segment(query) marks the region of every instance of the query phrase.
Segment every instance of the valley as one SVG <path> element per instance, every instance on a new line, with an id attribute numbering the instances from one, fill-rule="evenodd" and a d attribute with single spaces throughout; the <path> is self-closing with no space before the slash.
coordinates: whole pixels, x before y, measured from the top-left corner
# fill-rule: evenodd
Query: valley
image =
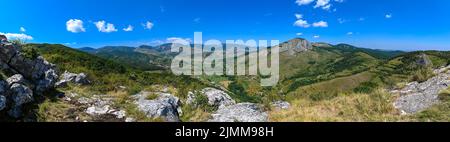
<path id="1" fill-rule="evenodd" d="M 81 84 L 68 80 L 67 85 L 48 90 L 33 103 L 27 103 L 23 108 L 27 114 L 13 119 L 2 112 L 3 121 L 100 122 L 106 121 L 133 122 L 158 122 L 163 121 L 202 122 L 206 121 L 221 122 L 258 122 L 273 121 L 277 122 L 322 121 L 449 121 L 448 97 L 449 93 L 444 89 L 431 93 L 440 96 L 438 102 L 412 114 L 404 114 L 393 105 L 397 99 L 411 94 L 394 94 L 391 90 L 401 89 L 411 82 L 424 82 L 448 71 L 434 72 L 450 64 L 450 51 L 421 51 L 411 52 L 376 50 L 356 47 L 345 44 L 332 45 L 324 43 L 311 43 L 305 39 L 296 38 L 281 44 L 287 44 L 280 54 L 280 80 L 276 86 L 268 87 L 260 87 L 260 78 L 265 76 L 174 76 L 169 69 L 171 59 L 177 55 L 170 52 L 171 43 L 158 46 L 145 46 L 133 47 L 111 46 L 96 49 L 92 48 L 84 48 L 76 49 L 57 44 L 21 44 L 7 45 L 17 47 L 17 52 L 24 56 L 30 54 L 34 56 L 38 55 L 54 65 L 60 78 L 70 78 L 65 72 L 78 74 L 83 73 L 90 82 Z M 5 80 L 12 75 L 5 67 L 2 71 Z M 8 48 L 3 44 L 1 48 Z"/>

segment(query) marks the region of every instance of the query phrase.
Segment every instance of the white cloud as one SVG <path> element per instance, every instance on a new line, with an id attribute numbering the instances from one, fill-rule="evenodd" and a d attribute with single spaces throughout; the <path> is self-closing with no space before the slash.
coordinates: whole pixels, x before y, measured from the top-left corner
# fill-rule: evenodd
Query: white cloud
<path id="1" fill-rule="evenodd" d="M 113 24 L 109 23 L 106 23 L 106 22 L 102 20 L 103 21 L 94 22 L 94 23 L 96 26 L 99 32 L 103 32 L 107 33 L 116 32 L 118 31 Z"/>
<path id="2" fill-rule="evenodd" d="M 328 23 L 324 21 L 321 21 L 313 23 L 313 27 L 328 27 Z"/>
<path id="3" fill-rule="evenodd" d="M 309 25 L 307 21 L 302 19 L 298 19 L 294 24 L 294 26 L 306 28 L 310 27 L 310 23 Z"/>
<path id="4" fill-rule="evenodd" d="M 347 35 L 353 35 L 353 32 L 348 32 Z"/>
<path id="5" fill-rule="evenodd" d="M 385 18 L 389 19 L 392 18 L 392 14 L 387 14 L 386 13 Z"/>
<path id="6" fill-rule="evenodd" d="M 315 4 L 314 8 L 321 8 L 325 10 L 329 10 L 331 6 L 330 1 L 331 0 L 317 0 L 316 5 Z"/>
<path id="7" fill-rule="evenodd" d="M 146 29 L 151 30 L 154 26 L 154 24 L 152 22 L 148 21 L 147 22 L 143 24 L 145 30 Z"/>
<path id="8" fill-rule="evenodd" d="M 302 19 L 303 17 L 303 15 L 301 14 L 295 14 L 295 17 L 298 19 Z"/>
<path id="9" fill-rule="evenodd" d="M 316 39 L 321 37 L 319 35 L 315 35 L 314 37 L 313 35 L 313 38 L 317 38 Z"/>
<path id="10" fill-rule="evenodd" d="M 129 26 L 123 29 L 123 30 L 127 32 L 129 32 L 133 31 L 134 27 L 130 25 L 127 25 Z"/>
<path id="11" fill-rule="evenodd" d="M 365 18 L 363 17 L 361 17 L 357 20 L 361 21 L 365 21 Z"/>
<path id="12" fill-rule="evenodd" d="M 297 36 L 302 36 L 304 34 L 302 33 L 296 33 Z"/>
<path id="13" fill-rule="evenodd" d="M 307 28 L 311 26 L 310 25 L 307 21 L 302 19 L 303 17 L 303 15 L 299 14 L 295 14 L 295 17 L 298 19 L 294 22 L 294 26 L 299 27 Z"/>
<path id="14" fill-rule="evenodd" d="M 20 32 L 26 32 L 26 29 L 24 27 L 20 27 Z"/>
<path id="15" fill-rule="evenodd" d="M 86 31 L 84 27 L 83 26 L 83 21 L 82 21 L 78 19 L 71 19 L 67 21 L 66 24 L 67 31 L 74 33 L 86 32 L 84 31 Z"/>
<path id="16" fill-rule="evenodd" d="M 0 32 L 0 35 L 4 35 L 10 40 L 18 39 L 23 40 L 33 40 L 33 37 L 32 36 L 21 33 L 4 33 Z"/>
<path id="17" fill-rule="evenodd" d="M 300 5 L 299 6 L 303 5 L 307 5 L 313 2 L 315 0 L 296 0 L 296 4 Z"/>

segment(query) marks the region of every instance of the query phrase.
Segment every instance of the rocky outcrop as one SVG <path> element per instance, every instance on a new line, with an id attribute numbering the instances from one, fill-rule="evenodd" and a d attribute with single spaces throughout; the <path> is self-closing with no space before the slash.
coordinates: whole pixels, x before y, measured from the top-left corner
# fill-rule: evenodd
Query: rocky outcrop
<path id="1" fill-rule="evenodd" d="M 289 102 L 281 101 L 275 101 L 277 102 L 273 102 L 272 101 L 271 106 L 277 109 L 289 109 L 290 107 L 290 103 Z"/>
<path id="2" fill-rule="evenodd" d="M 182 112 L 180 106 L 181 104 L 180 99 L 168 93 L 161 93 L 145 92 L 141 92 L 133 96 L 134 100 L 135 98 L 134 104 L 136 104 L 138 109 L 146 114 L 147 117 L 152 118 L 161 118 L 166 121 L 169 122 L 178 122 L 180 121 L 179 117 Z M 156 98 L 152 99 L 149 95 L 156 95 Z"/>
<path id="3" fill-rule="evenodd" d="M 216 113 L 212 114 L 213 118 L 208 121 L 210 122 L 267 122 L 268 120 L 268 113 L 264 112 L 261 106 L 257 104 L 249 103 L 241 103 L 237 104 L 225 107 L 221 107 Z"/>
<path id="4" fill-rule="evenodd" d="M 41 95 L 48 90 L 53 88 L 57 80 L 58 76 L 54 65 L 48 62 L 41 56 L 34 58 L 25 57 L 21 50 L 23 47 L 8 43 L 6 44 L 2 43 L 0 46 L 0 66 L 1 72 L 10 77 L 5 81 L 0 79 L 0 110 L 7 110 L 9 115 L 13 118 L 18 118 L 22 116 L 23 105 L 33 102 L 36 95 Z"/>
<path id="5" fill-rule="evenodd" d="M 208 105 L 215 107 L 222 107 L 232 105 L 234 105 L 236 102 L 226 93 L 224 91 L 213 88 L 206 88 L 202 90 L 201 90 L 199 94 L 205 96 L 208 100 Z M 190 92 L 188 95 L 188 97 L 186 103 L 191 105 L 198 105 L 196 104 L 195 104 L 198 96 L 197 97 L 194 93 Z"/>
<path id="6" fill-rule="evenodd" d="M 69 92 L 61 94 L 60 98 L 70 104 L 77 108 L 75 109 L 81 111 L 76 116 L 82 116 L 87 114 L 89 117 L 82 120 L 78 117 L 74 121 L 87 122 L 91 121 L 98 122 L 124 122 L 128 119 L 134 119 L 127 117 L 126 111 L 116 107 L 114 107 L 114 102 L 115 98 L 107 95 L 94 95 L 89 97 L 81 96 L 76 93 Z"/>
<path id="7" fill-rule="evenodd" d="M 74 74 L 76 73 L 71 73 L 67 71 L 66 71 L 61 75 L 61 79 L 56 84 L 57 87 L 65 87 L 69 84 L 67 83 L 72 83 L 78 85 L 86 85 L 90 83 L 91 82 L 87 79 L 87 75 L 84 73 Z"/>
<path id="8" fill-rule="evenodd" d="M 37 92 L 34 93 L 39 94 L 53 87 L 57 80 L 58 76 L 54 65 L 48 62 L 41 56 L 34 59 L 29 58 L 25 57 L 21 51 L 20 46 L 10 45 L 0 45 L 0 63 L 3 71 L 7 72 L 21 75 L 27 80 L 34 85 L 32 89 Z"/>
<path id="9" fill-rule="evenodd" d="M 308 41 L 304 39 L 298 38 L 290 40 L 289 41 L 281 44 L 281 47 L 280 52 L 286 52 L 290 55 L 295 55 L 297 53 L 307 51 L 312 49 L 312 44 Z"/>
<path id="10" fill-rule="evenodd" d="M 441 91 L 448 88 L 450 84 L 450 71 L 444 68 L 434 70 L 437 75 L 422 83 L 414 82 L 407 84 L 403 89 L 390 91 L 394 93 L 402 95 L 395 101 L 394 106 L 398 109 L 404 114 L 411 114 L 419 112 L 424 110 L 440 102 L 438 96 Z M 450 67 L 445 67 L 450 69 Z"/>
<path id="11" fill-rule="evenodd" d="M 427 67 L 429 66 L 433 66 L 433 64 L 431 60 L 429 59 L 428 55 L 424 54 L 422 54 L 418 56 L 416 62 L 418 65 Z"/>

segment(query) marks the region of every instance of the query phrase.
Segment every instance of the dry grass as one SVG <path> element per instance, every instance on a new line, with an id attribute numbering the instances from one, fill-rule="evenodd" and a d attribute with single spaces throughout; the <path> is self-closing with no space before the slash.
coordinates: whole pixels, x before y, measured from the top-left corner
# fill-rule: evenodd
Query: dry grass
<path id="1" fill-rule="evenodd" d="M 382 121 L 380 122 L 403 121 L 412 121 L 406 116 L 401 116 L 392 105 L 393 98 L 395 97 L 382 90 L 378 90 L 371 94 L 341 94 L 335 98 L 330 100 L 317 101 L 313 101 L 306 99 L 299 99 L 291 102 L 292 106 L 289 110 L 274 111 L 270 112 L 270 120 L 277 122 L 351 122 Z"/>

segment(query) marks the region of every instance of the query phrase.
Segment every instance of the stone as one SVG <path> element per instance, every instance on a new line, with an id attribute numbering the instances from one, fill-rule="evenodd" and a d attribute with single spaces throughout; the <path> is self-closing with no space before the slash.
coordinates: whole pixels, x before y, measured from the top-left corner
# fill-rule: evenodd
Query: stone
<path id="1" fill-rule="evenodd" d="M 27 86 L 20 84 L 15 83 L 15 84 L 12 85 L 10 89 L 12 93 L 11 95 L 12 97 L 13 103 L 14 101 L 14 106 L 19 107 L 23 105 L 24 104 L 32 102 L 34 100 L 33 98 L 33 94 L 32 90 L 27 87 Z"/>
<path id="2" fill-rule="evenodd" d="M 36 91 L 41 92 L 45 92 L 45 91 L 50 89 L 53 88 L 58 79 L 58 76 L 55 70 L 51 69 L 50 69 L 46 71 L 45 74 L 44 78 L 38 81 L 36 87 Z"/>
<path id="3" fill-rule="evenodd" d="M 126 111 L 122 110 L 117 110 L 119 111 L 114 111 L 110 113 L 116 116 L 116 118 L 121 119 L 125 118 L 126 116 Z"/>
<path id="4" fill-rule="evenodd" d="M 7 81 L 10 86 L 16 83 L 21 84 L 25 84 L 26 82 L 25 78 L 20 74 L 16 74 L 12 76 L 7 79 Z"/>
<path id="5" fill-rule="evenodd" d="M 107 114 L 110 110 L 110 106 L 108 105 L 101 106 L 97 106 L 93 105 L 95 106 L 88 107 L 85 112 L 89 114 L 90 115 L 103 115 Z"/>
<path id="6" fill-rule="evenodd" d="M 136 122 L 136 120 L 134 118 L 128 117 L 125 119 L 125 122 Z"/>
<path id="7" fill-rule="evenodd" d="M 85 85 L 90 83 L 91 82 L 87 79 L 87 75 L 84 73 L 77 74 L 68 72 L 69 71 L 65 71 L 61 76 L 61 77 L 60 81 L 56 82 L 55 86 L 58 87 L 65 87 L 69 84 L 67 83 L 73 83 L 77 85 Z"/>
<path id="8" fill-rule="evenodd" d="M 271 102 L 272 107 L 273 107 L 277 109 L 289 109 L 290 107 L 290 103 L 283 101 L 277 101 L 272 103 Z"/>
<path id="9" fill-rule="evenodd" d="M 257 104 L 249 103 L 240 103 L 233 105 L 229 106 L 220 108 L 213 114 L 212 115 L 213 119 L 207 120 L 210 122 L 267 122 L 268 120 L 268 113 L 264 112 L 261 106 Z"/>
<path id="10" fill-rule="evenodd" d="M 77 75 L 74 81 L 75 84 L 84 85 L 88 84 L 91 82 L 87 79 L 87 75 L 83 73 L 81 73 Z"/>
<path id="11" fill-rule="evenodd" d="M 138 109 L 139 110 L 145 113 L 147 117 L 152 118 L 161 118 L 168 122 L 180 122 L 179 115 L 181 113 L 180 103 L 181 105 L 180 100 L 176 97 L 170 94 L 166 93 L 155 93 L 159 96 L 156 99 L 152 100 L 147 100 L 148 96 L 152 94 L 151 92 L 141 92 L 133 96 L 135 100 L 134 104 L 136 104 Z"/>
<path id="12" fill-rule="evenodd" d="M 208 104 L 212 106 L 218 107 L 222 107 L 232 105 L 236 103 L 228 94 L 221 90 L 216 89 L 212 88 L 206 88 L 201 91 L 208 99 Z"/>

